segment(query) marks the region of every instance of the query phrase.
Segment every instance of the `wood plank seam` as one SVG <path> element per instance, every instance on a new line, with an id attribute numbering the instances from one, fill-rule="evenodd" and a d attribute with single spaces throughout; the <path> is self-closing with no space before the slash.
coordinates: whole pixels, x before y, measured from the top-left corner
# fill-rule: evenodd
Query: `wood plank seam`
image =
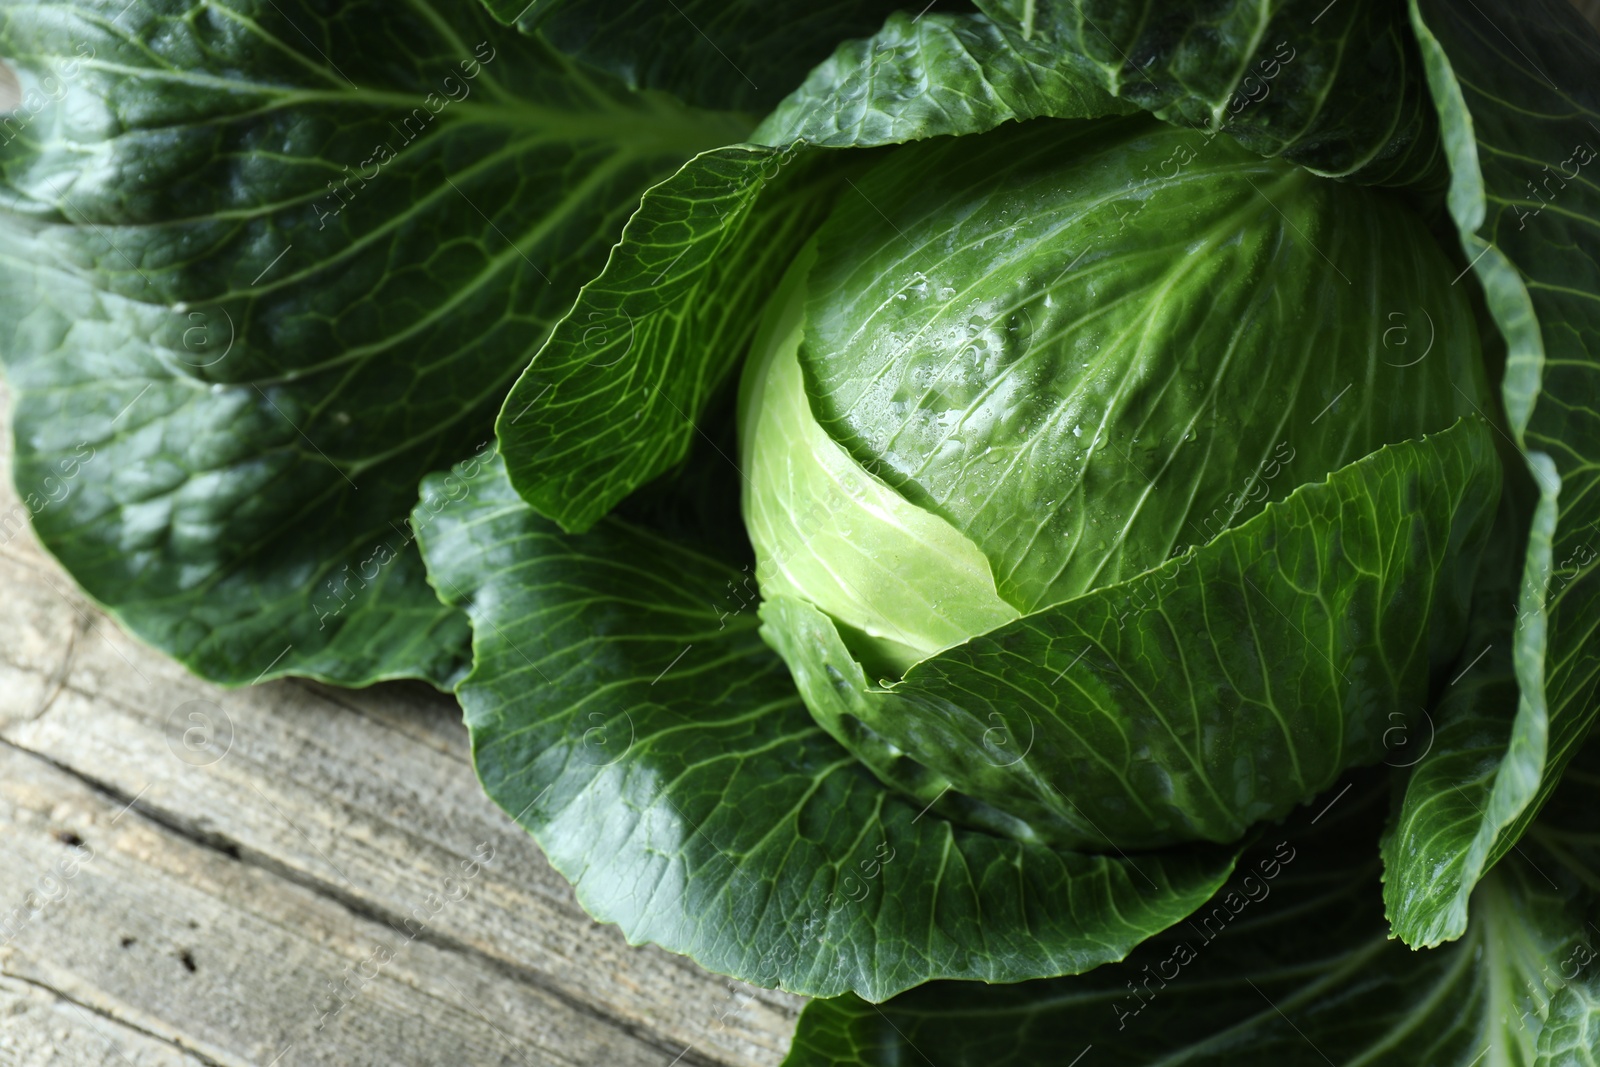
<path id="1" fill-rule="evenodd" d="M 97 852 L 85 839 L 112 835 L 111 824 L 122 823 L 116 829 L 116 834 L 126 839 L 129 835 L 170 840 L 177 845 L 198 850 L 201 856 L 213 854 L 210 850 L 179 837 L 141 813 L 132 813 L 132 805 L 117 805 L 91 786 L 83 783 L 81 777 L 59 769 L 50 761 L 13 746 L 4 746 L 0 751 L 5 753 L 4 760 L 11 761 L 6 777 L 14 781 L 29 778 L 28 772 L 17 773 L 23 765 L 37 766 L 47 774 L 74 783 L 85 795 L 100 804 L 100 819 L 114 810 L 109 823 L 100 822 L 91 812 L 87 818 L 71 819 L 68 824 L 72 828 L 64 832 L 55 826 L 57 816 L 48 809 L 36 807 L 31 810 L 44 818 L 44 827 L 35 822 L 35 830 L 48 830 L 36 836 L 53 838 L 55 842 L 77 849 L 87 849 L 91 859 L 82 865 L 92 879 L 103 863 L 115 862 L 111 857 L 119 857 L 124 865 L 131 859 L 137 862 L 138 851 L 103 847 Z M 415 972 L 421 967 L 425 973 L 437 975 L 450 986 L 457 998 L 502 1039 L 522 1049 L 531 1047 L 500 1030 L 478 1004 L 440 969 L 438 959 L 461 959 L 456 953 L 442 952 L 436 961 L 428 962 L 411 959 L 401 965 L 403 972 Z M 304 936 L 298 924 L 285 924 L 283 920 L 285 913 L 279 914 L 275 908 L 263 913 L 251 907 L 251 902 L 259 898 L 257 893 L 242 896 L 234 895 L 217 898 L 231 901 L 230 907 L 247 909 L 240 914 L 247 916 L 247 921 L 270 924 L 274 928 L 294 936 Z M 0 952 L 0 964 L 13 955 L 33 961 L 47 971 L 56 961 L 47 941 L 42 947 L 30 947 L 25 943 L 13 943 Z M 382 982 L 401 981 L 417 993 L 440 1001 L 440 1007 L 460 1014 L 460 1004 L 450 997 L 439 998 L 438 991 L 414 983 L 415 975 L 409 980 L 404 973 L 398 975 L 386 971 L 382 976 Z M 149 1032 L 149 1026 L 140 1026 L 135 1019 L 121 1017 L 116 1009 L 126 1007 L 137 1016 L 140 1010 L 137 1005 L 124 1003 L 115 992 L 107 992 L 109 1007 L 100 1012 L 106 1017 L 144 1032 Z M 641 1042 L 637 1038 L 625 1037 L 620 1028 L 612 1026 L 595 1027 L 596 1032 L 605 1031 L 630 1042 L 630 1046 L 655 1057 L 665 1058 L 662 1038 L 652 1042 Z M 214 858 L 208 862 L 213 865 L 221 865 L 217 869 L 245 872 L 260 886 L 278 880 L 270 873 L 243 863 L 225 864 Z M 179 1037 L 176 1044 L 185 1049 L 194 1050 L 195 1046 L 183 1040 L 183 1036 L 193 1036 L 204 1031 L 194 1031 L 192 1022 L 165 1015 L 151 1016 L 141 1016 L 161 1023 L 171 1017 L 175 1024 L 174 1028 Z M 223 1055 L 207 1053 L 207 1062 L 220 1064 L 224 1067 L 244 1067 L 248 1064 L 260 1067 L 264 1060 L 249 1056 L 242 1058 L 233 1054 Z M 392 930 L 379 933 L 370 922 L 363 921 L 355 925 L 363 928 L 356 931 L 356 940 L 363 943 L 384 942 Z M 54 909 L 67 906 L 66 901 L 82 899 L 82 889 L 54 896 L 46 894 Z M 46 981 L 41 986 L 57 997 L 83 1002 L 81 997 L 74 996 L 67 988 Z M 190 879 L 182 872 L 192 868 L 192 861 L 185 861 L 165 872 L 166 878 L 179 877 L 186 885 Z M 465 960 L 457 975 L 465 982 L 467 975 L 478 976 L 481 972 L 475 959 Z M 303 1003 L 307 1011 L 303 1017 L 306 1021 L 315 1016 L 315 1008 L 320 1000 L 308 997 Z M 319 901 L 336 912 L 343 913 L 344 909 L 335 906 L 335 902 L 325 900 L 320 894 L 308 893 L 308 897 Z M 195 972 L 188 950 L 176 953 L 191 975 Z M 171 917 L 154 912 L 135 913 L 160 922 L 170 922 Z M 54 915 L 57 926 L 63 921 L 59 910 L 48 912 L 41 911 L 41 921 L 49 921 L 49 916 Z M 355 957 L 346 950 L 344 957 L 347 964 L 345 970 L 334 974 L 335 979 L 349 972 L 349 965 Z M 417 946 L 411 951 L 420 951 L 426 954 L 440 952 L 435 946 Z M 26 979 L 26 975 L 16 973 L 10 966 L 5 966 L 9 978 Z M 78 977 L 94 981 L 92 972 L 80 972 Z M 75 965 L 68 959 L 65 973 L 71 975 Z M 510 983 L 501 989 L 524 989 L 520 984 Z M 591 1062 L 581 1059 L 574 1061 L 564 1059 L 560 1062 L 576 1064 Z M 502 1013 L 504 1001 L 502 996 L 494 1002 Z M 173 941 L 176 946 L 182 946 L 182 933 Z M 206 889 L 195 886 L 199 892 L 215 892 L 214 888 Z M 584 1013 L 579 1020 L 588 1018 L 590 1014 Z M 602 1039 L 601 1044 L 610 1045 L 610 1041 Z M 629 1063 L 637 1062 L 637 1058 L 628 1058 Z M 268 889 L 269 896 L 279 895 Z M 127 948 L 129 941 L 123 941 L 123 948 Z M 391 1063 L 406 1062 L 402 1060 L 390 1060 Z M 553 1062 L 542 1058 L 538 1062 Z M 123 822 L 125 814 L 132 815 Z M 75 876 L 67 876 L 69 883 Z M 103 852 L 105 860 L 98 859 Z M 239 991 L 248 994 L 248 988 Z M 566 1009 L 566 1005 L 561 1003 L 560 1008 Z M 441 1062 L 436 1059 L 424 1062 Z M 197 927 L 192 921 L 187 925 Z M 365 994 L 364 989 L 357 992 Z"/>

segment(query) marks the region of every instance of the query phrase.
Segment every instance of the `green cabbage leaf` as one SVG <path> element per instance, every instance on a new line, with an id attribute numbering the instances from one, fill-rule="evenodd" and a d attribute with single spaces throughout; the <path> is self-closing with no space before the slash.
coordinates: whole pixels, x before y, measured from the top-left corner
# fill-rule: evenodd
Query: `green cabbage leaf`
<path id="1" fill-rule="evenodd" d="M 183 0 L 74 0 L 69 4 L 0 6 L 0 52 L 21 72 L 26 107 L 6 120 L 0 155 L 0 351 L 14 399 L 15 481 L 41 539 L 89 593 L 136 634 L 208 678 L 235 685 L 293 673 L 353 685 L 408 675 L 446 686 L 466 670 L 467 620 L 429 590 L 407 521 L 420 479 L 491 444 L 491 420 L 512 383 L 605 256 L 641 192 L 698 151 L 742 137 L 743 121 L 626 89 L 493 22 L 475 0 L 327 5 L 299 0 L 196 6 Z"/>

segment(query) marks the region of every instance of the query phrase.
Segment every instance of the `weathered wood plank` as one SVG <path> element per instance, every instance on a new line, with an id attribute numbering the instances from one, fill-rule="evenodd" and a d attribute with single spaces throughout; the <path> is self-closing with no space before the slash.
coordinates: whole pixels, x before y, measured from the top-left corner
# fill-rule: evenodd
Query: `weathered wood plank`
<path id="1" fill-rule="evenodd" d="M 728 982 L 657 948 L 629 948 L 615 929 L 590 922 L 527 836 L 481 794 L 469 765 L 465 735 L 454 702 L 421 685 L 390 685 L 349 692 L 296 681 L 228 692 L 208 685 L 130 638 L 85 600 L 28 534 L 7 540 L 0 534 L 0 739 L 100 787 L 107 800 L 135 801 L 135 814 L 172 832 L 151 840 L 190 842 L 183 863 L 203 852 L 257 872 L 253 892 L 334 902 L 351 921 L 376 927 L 409 921 L 418 932 L 412 948 L 474 961 L 476 980 L 551 997 L 660 1049 L 692 1049 L 683 1063 L 776 1064 L 786 1048 L 800 998 Z M 276 1004 L 284 975 L 228 963 L 239 994 Z M 164 845 L 124 876 L 160 885 L 192 879 Z M 483 850 L 492 852 L 463 898 L 436 910 L 429 903 L 449 878 Z M 0 491 L 0 514 L 14 501 L 8 477 Z M 91 996 L 94 973 L 87 969 L 73 979 Z M 76 930 L 60 930 L 63 952 L 74 949 Z"/>
<path id="2" fill-rule="evenodd" d="M 46 1067 L 55 1063 L 73 1067 L 206 1067 L 206 1062 L 166 1042 L 102 1016 L 47 989 L 16 978 L 0 977 L 0 1067 Z"/>
<path id="3" fill-rule="evenodd" d="M 0 899 L 18 902 L 0 914 L 3 970 L 221 1064 L 304 1064 L 489 1063 L 658 1065 L 670 1052 L 655 1034 L 633 1035 L 581 1005 L 485 966 L 479 955 L 437 947 L 378 921 L 360 917 L 324 895 L 183 837 L 38 757 L 0 744 Z M 471 897 L 482 871 L 456 871 L 456 885 L 437 887 L 445 911 Z"/>

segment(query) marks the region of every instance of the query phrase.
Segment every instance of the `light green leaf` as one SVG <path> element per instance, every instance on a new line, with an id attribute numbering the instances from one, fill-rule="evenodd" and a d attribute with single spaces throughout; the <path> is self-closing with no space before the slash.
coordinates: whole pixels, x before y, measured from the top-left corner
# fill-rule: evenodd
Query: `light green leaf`
<path id="1" fill-rule="evenodd" d="M 766 310 L 739 388 L 740 468 L 744 475 L 743 509 L 750 540 L 760 547 L 756 577 L 764 598 L 797 597 L 823 605 L 844 631 L 857 635 L 869 669 L 897 676 L 926 656 L 1018 618 L 1018 611 L 999 597 L 989 563 L 974 543 L 947 521 L 917 506 L 863 468 L 816 423 L 805 389 L 797 353 L 803 333 L 806 276 L 815 258 L 815 241 L 803 248 Z"/>
<path id="2" fill-rule="evenodd" d="M 1386 789 L 1370 781 L 1319 800 L 1245 854 L 1229 885 L 1195 915 L 1142 945 L 1128 960 L 1079 977 L 1003 986 L 935 982 L 876 1006 L 851 997 L 811 1002 L 803 1014 L 785 1067 L 887 1067 L 914 1063 L 935 1067 L 1031 1067 L 1038 1064 L 1117 1063 L 1196 1067 L 1486 1067 L 1579 1067 L 1594 1064 L 1600 1044 L 1600 948 L 1595 927 L 1594 856 L 1570 865 L 1541 847 L 1510 858 L 1476 890 L 1473 923 L 1460 943 L 1419 953 L 1385 937 L 1369 843 L 1383 814 Z M 1593 810 L 1593 784 L 1584 802 Z"/>
<path id="3" fill-rule="evenodd" d="M 743 124 L 578 71 L 536 41 L 498 27 L 475 0 L 328 5 L 294 0 L 195 5 L 184 0 L 78 0 L 65 4 L 0 6 L 0 51 L 20 70 L 26 95 L 0 146 L 4 241 L 0 249 L 0 349 L 16 399 L 16 480 L 46 547 L 131 630 L 207 677 L 230 684 L 300 673 L 353 685 L 408 674 L 445 684 L 464 670 L 466 619 L 434 598 L 405 524 L 420 477 L 487 444 L 489 420 L 513 379 L 602 260 L 642 189 L 699 150 L 741 136 Z"/>
<path id="4" fill-rule="evenodd" d="M 849 991 L 877 1000 L 933 978 L 956 976 L 998 982 L 1085 970 L 1121 957 L 1142 939 L 1186 915 L 1228 877 L 1233 850 L 1181 849 L 1130 859 L 1059 852 L 960 828 L 885 790 L 811 720 L 781 662 L 756 635 L 755 590 L 744 572 L 645 529 L 610 517 L 583 535 L 564 534 L 520 500 L 497 458 L 458 471 L 459 483 L 428 479 L 416 517 L 433 584 L 473 619 L 475 665 L 459 688 L 478 772 L 489 795 L 530 831 L 593 917 L 618 924 L 630 941 L 659 943 L 721 973 L 822 997 Z"/>
<path id="5" fill-rule="evenodd" d="M 1482 667 L 1489 687 L 1441 709 L 1443 723 L 1455 716 L 1464 735 L 1442 735 L 1439 751 L 1415 776 L 1387 850 L 1386 892 L 1395 933 L 1412 945 L 1433 945 L 1462 935 L 1474 882 L 1512 848 L 1560 779 L 1562 769 L 1594 722 L 1600 660 L 1600 416 L 1592 409 L 1600 390 L 1600 100 L 1600 40 L 1566 3 L 1526 4 L 1430 2 L 1413 5 L 1413 17 L 1441 120 L 1452 176 L 1448 203 L 1469 261 L 1509 350 L 1501 392 L 1510 428 L 1536 488 L 1520 586 L 1495 607 L 1502 638 Z M 1507 666 L 1515 673 L 1516 691 L 1504 682 Z M 1496 750 L 1496 737 L 1510 740 L 1503 757 Z"/>
<path id="6" fill-rule="evenodd" d="M 1211 0 L 978 0 L 978 6 L 993 18 L 1020 31 L 1025 38 L 1064 55 L 1061 62 L 1077 68 L 1085 58 L 1106 90 L 1176 124 L 1226 132 L 1259 156 L 1281 157 L 1325 176 L 1347 176 L 1368 184 L 1433 184 L 1441 180 L 1438 132 L 1403 9 L 1386 0 Z"/>

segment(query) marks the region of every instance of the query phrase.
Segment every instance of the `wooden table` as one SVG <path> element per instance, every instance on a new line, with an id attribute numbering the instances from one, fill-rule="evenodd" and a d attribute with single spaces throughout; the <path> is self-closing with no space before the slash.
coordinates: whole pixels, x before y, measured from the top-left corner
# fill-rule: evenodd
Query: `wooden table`
<path id="1" fill-rule="evenodd" d="M 359 692 L 288 680 L 230 692 L 211 686 L 128 636 L 87 600 L 27 531 L 8 539 L 0 526 L 0 1065 L 435 1065 L 772 1065 L 783 1057 L 802 998 L 728 981 L 654 947 L 630 948 L 616 928 L 591 922 L 532 841 L 481 793 L 468 760 L 467 738 L 455 702 L 421 685 L 391 683 Z M 0 515 L 17 502 L 9 475 L 9 429 L 2 426 Z"/>

